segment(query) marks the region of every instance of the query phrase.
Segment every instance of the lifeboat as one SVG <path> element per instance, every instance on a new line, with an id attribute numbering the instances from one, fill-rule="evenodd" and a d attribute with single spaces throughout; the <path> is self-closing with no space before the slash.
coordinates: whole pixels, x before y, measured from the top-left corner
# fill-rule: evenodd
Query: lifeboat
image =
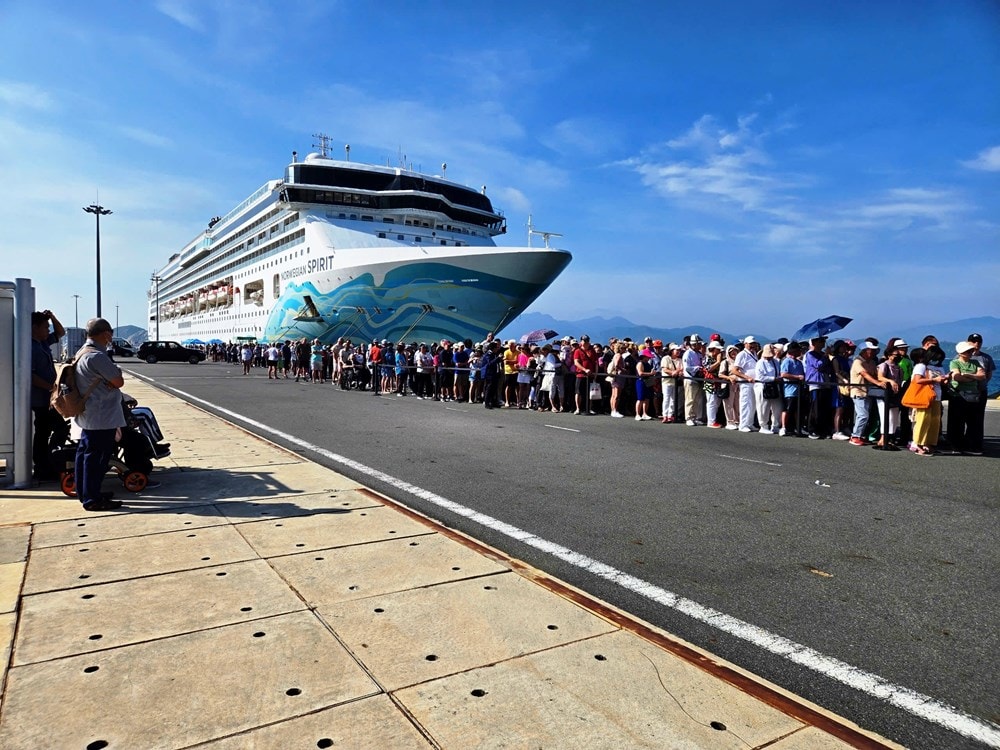
<path id="1" fill-rule="evenodd" d="M 186 296 L 183 313 L 192 313 L 194 310 L 194 295 L 193 294 Z"/>
<path id="2" fill-rule="evenodd" d="M 263 306 L 263 290 L 258 290 L 250 293 L 250 298 L 256 306 Z"/>
<path id="3" fill-rule="evenodd" d="M 206 309 L 208 302 L 208 294 L 206 290 L 201 290 L 198 295 L 197 307 L 198 311 Z"/>
<path id="4" fill-rule="evenodd" d="M 228 304 L 230 296 L 230 287 L 222 286 L 217 289 L 216 294 L 216 304 L 221 305 Z"/>
<path id="5" fill-rule="evenodd" d="M 206 295 L 207 305 L 211 307 L 215 307 L 217 300 L 217 292 L 214 286 L 207 291 Z"/>

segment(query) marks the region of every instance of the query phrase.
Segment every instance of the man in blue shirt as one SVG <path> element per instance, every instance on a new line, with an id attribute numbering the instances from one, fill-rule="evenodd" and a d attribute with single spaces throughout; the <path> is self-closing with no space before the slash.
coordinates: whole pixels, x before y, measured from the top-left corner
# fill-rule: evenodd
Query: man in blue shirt
<path id="1" fill-rule="evenodd" d="M 34 435 L 32 449 L 34 479 L 38 481 L 54 481 L 57 476 L 51 465 L 50 440 L 55 432 L 61 436 L 66 431 L 58 429 L 64 424 L 58 414 L 50 407 L 50 396 L 56 380 L 56 372 L 50 348 L 65 334 L 65 329 L 50 310 L 32 313 L 31 322 L 32 347 L 31 360 L 31 407 L 34 418 Z M 49 325 L 50 321 L 54 330 L 50 331 Z"/>
<path id="2" fill-rule="evenodd" d="M 124 384 L 122 372 L 106 354 L 113 337 L 113 329 L 106 319 L 98 318 L 89 320 L 86 329 L 87 340 L 77 359 L 76 372 L 77 387 L 81 393 L 90 393 L 85 410 L 74 419 L 82 431 L 75 462 L 76 494 L 87 511 L 113 510 L 121 507 L 122 502 L 112 500 L 113 492 L 101 492 L 101 484 L 116 449 L 115 437 L 117 429 L 126 426 L 120 390 Z"/>

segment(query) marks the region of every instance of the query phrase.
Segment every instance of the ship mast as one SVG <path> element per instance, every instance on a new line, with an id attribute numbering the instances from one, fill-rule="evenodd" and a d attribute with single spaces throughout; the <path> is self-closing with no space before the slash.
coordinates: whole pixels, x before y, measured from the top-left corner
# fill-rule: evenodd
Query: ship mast
<path id="1" fill-rule="evenodd" d="M 313 138 L 317 139 L 318 143 L 312 144 L 313 148 L 318 148 L 320 156 L 323 158 L 328 158 L 331 138 L 327 135 L 322 133 L 317 134 L 313 134 Z"/>
<path id="2" fill-rule="evenodd" d="M 528 230 L 528 247 L 532 247 L 532 235 L 541 235 L 543 239 L 545 249 L 550 249 L 549 241 L 550 237 L 562 237 L 563 235 L 559 233 L 541 231 L 534 228 L 531 214 L 529 214 L 527 226 Z"/>

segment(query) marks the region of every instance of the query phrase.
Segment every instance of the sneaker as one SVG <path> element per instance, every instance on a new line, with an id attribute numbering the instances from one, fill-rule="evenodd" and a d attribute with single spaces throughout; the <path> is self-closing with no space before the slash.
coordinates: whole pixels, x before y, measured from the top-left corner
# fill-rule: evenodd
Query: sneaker
<path id="1" fill-rule="evenodd" d="M 809 433 L 808 438 L 812 440 L 817 440 L 821 439 L 821 436 L 815 433 Z"/>
<path id="2" fill-rule="evenodd" d="M 726 425 L 725 429 L 730 430 L 739 430 L 739 428 L 738 424 L 732 424 L 732 423 Z"/>
<path id="3" fill-rule="evenodd" d="M 787 432 L 785 428 L 780 428 L 778 432 L 779 436 L 786 436 Z"/>
<path id="4" fill-rule="evenodd" d="M 722 423 L 715 422 L 708 426 L 712 427 L 710 428 L 719 429 L 723 427 Z"/>
<path id="5" fill-rule="evenodd" d="M 687 426 L 697 426 L 697 424 L 695 420 L 687 420 L 686 423 Z"/>
<path id="6" fill-rule="evenodd" d="M 621 413 L 617 411 L 613 411 L 611 414 L 611 417 L 616 418 L 621 418 L 625 416 Z"/>
<path id="7" fill-rule="evenodd" d="M 581 415 L 582 412 L 578 409 L 573 412 L 575 416 L 576 415 Z"/>
<path id="8" fill-rule="evenodd" d="M 586 412 L 589 414 L 587 415 L 596 415 L 596 412 L 591 410 L 591 411 Z"/>
<path id="9" fill-rule="evenodd" d="M 651 419 L 653 418 L 648 415 L 643 415 L 641 418 L 642 421 L 648 421 L 653 420 Z"/>
<path id="10" fill-rule="evenodd" d="M 703 420 L 695 420 L 695 425 L 698 426 L 705 426 L 706 422 Z"/>
<path id="11" fill-rule="evenodd" d="M 755 431 L 751 428 L 747 427 L 739 427 L 738 430 L 742 433 L 751 433 Z"/>
<path id="12" fill-rule="evenodd" d="M 641 421 L 642 418 L 641 415 L 637 414 L 634 419 L 637 421 Z"/>
<path id="13" fill-rule="evenodd" d="M 850 437 L 848 442 L 852 445 L 857 446 L 865 446 L 866 442 L 862 438 L 858 437 Z"/>
<path id="14" fill-rule="evenodd" d="M 850 440 L 850 436 L 845 434 L 841 432 L 836 432 L 832 437 L 833 440 L 840 441 L 846 441 Z"/>

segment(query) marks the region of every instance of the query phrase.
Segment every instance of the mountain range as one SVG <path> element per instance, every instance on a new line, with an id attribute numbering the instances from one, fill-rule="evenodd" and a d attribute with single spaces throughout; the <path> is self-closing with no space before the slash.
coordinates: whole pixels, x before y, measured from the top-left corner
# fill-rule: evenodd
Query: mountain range
<path id="1" fill-rule="evenodd" d="M 577 338 L 586 333 L 595 341 L 605 342 L 612 337 L 620 338 L 627 337 L 640 340 L 647 336 L 667 342 L 672 341 L 680 342 L 684 336 L 696 333 L 704 339 L 713 333 L 719 333 L 726 342 L 734 342 L 748 333 L 735 334 L 702 325 L 693 325 L 684 327 L 666 328 L 636 323 L 621 317 L 604 318 L 594 317 L 577 320 L 562 320 L 543 313 L 528 313 L 522 315 L 500 332 L 499 337 L 503 339 L 517 339 L 527 332 L 538 329 L 548 329 Z M 988 316 L 914 326 L 902 330 L 875 332 L 883 342 L 891 336 L 903 337 L 911 346 L 918 346 L 925 335 L 933 334 L 944 344 L 952 344 L 965 340 L 968 335 L 975 332 L 981 334 L 987 349 L 1000 344 L 1000 318 Z M 768 342 L 778 337 L 752 333 L 758 340 Z"/>

